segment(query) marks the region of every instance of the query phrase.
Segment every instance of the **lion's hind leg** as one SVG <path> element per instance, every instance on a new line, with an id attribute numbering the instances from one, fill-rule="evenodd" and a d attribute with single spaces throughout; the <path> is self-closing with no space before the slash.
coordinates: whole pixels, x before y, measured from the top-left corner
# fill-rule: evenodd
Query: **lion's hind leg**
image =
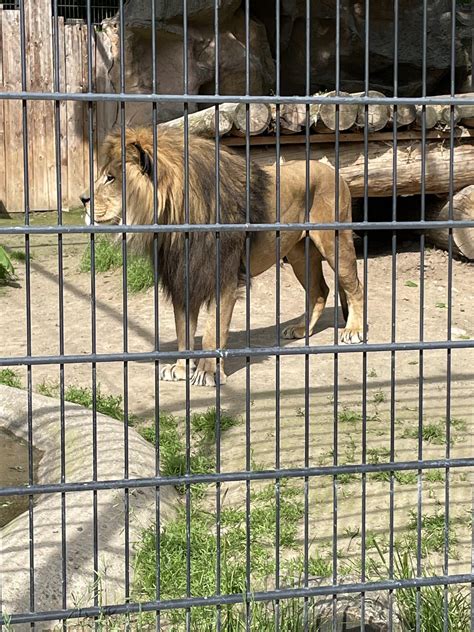
<path id="1" fill-rule="evenodd" d="M 308 250 L 309 266 L 309 288 L 308 286 L 309 303 L 308 335 L 312 335 L 316 325 L 325 307 L 329 289 L 324 278 L 322 268 L 322 257 L 312 242 L 310 242 Z M 305 242 L 301 239 L 286 256 L 303 288 L 306 288 L 306 255 Z M 307 319 L 304 313 L 296 324 L 285 327 L 282 332 L 282 338 L 289 339 L 304 338 L 306 334 Z"/>
<path id="2" fill-rule="evenodd" d="M 346 324 L 341 336 L 341 342 L 348 344 L 357 344 L 363 342 L 363 308 L 364 298 L 362 285 L 358 277 L 356 256 L 351 230 L 341 230 L 339 234 L 339 243 L 338 282 L 343 312 L 347 312 Z M 311 231 L 310 236 L 316 246 L 333 270 L 336 270 L 335 237 L 334 231 Z"/>

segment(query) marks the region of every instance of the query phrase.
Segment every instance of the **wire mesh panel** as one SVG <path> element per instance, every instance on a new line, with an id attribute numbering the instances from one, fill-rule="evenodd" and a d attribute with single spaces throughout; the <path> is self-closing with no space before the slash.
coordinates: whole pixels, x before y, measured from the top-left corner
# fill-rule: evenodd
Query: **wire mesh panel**
<path id="1" fill-rule="evenodd" d="M 0 363 L 1 627 L 7 629 L 193 630 L 198 631 L 421 630 L 472 630 L 472 410 L 474 214 L 472 210 L 472 44 L 470 3 L 440 2 L 237 2 L 220 1 L 68 3 L 47 0 L 20 0 L 1 9 L 0 172 L 0 299 L 2 317 Z M 114 15 L 109 28 L 96 30 L 94 24 Z M 54 211 L 44 212 L 43 199 L 54 199 Z"/>

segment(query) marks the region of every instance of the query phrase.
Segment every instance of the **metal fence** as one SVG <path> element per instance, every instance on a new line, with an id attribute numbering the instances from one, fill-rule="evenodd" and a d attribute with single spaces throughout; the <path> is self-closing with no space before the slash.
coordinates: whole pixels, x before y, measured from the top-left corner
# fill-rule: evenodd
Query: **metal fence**
<path id="1" fill-rule="evenodd" d="M 219 67 L 220 1 L 214 5 L 215 53 L 215 95 L 189 94 L 187 0 L 183 0 L 183 30 L 184 80 L 182 94 L 157 94 L 156 28 L 151 31 L 153 94 L 125 93 L 125 39 L 124 0 L 119 1 L 120 94 L 93 93 L 92 66 L 88 67 L 87 88 L 83 93 L 60 92 L 59 64 L 55 64 L 53 93 L 27 92 L 24 5 L 19 1 L 22 90 L 0 93 L 1 101 L 21 100 L 25 222 L 20 226 L 0 226 L 0 240 L 12 235 L 24 236 L 25 258 L 26 352 L 23 356 L 1 355 L 0 367 L 26 367 L 28 395 L 27 431 L 29 451 L 28 486 L 2 486 L 0 497 L 28 496 L 30 581 L 27 590 L 29 607 L 24 611 L 4 612 L 0 620 L 6 630 L 24 623 L 41 630 L 48 622 L 61 620 L 63 628 L 89 617 L 97 629 L 121 615 L 117 629 L 166 629 L 176 612 L 186 613 L 175 629 L 258 630 L 317 630 L 322 623 L 317 600 L 326 596 L 331 603 L 327 629 L 343 629 L 337 604 L 347 596 L 357 595 L 361 629 L 375 629 L 366 617 L 368 599 L 375 593 L 387 594 L 386 630 L 398 630 L 399 594 L 412 595 L 414 622 L 404 629 L 469 630 L 452 624 L 452 589 L 461 585 L 469 597 L 474 574 L 450 572 L 451 521 L 450 486 L 453 473 L 471 473 L 474 456 L 452 457 L 452 357 L 455 352 L 467 356 L 474 346 L 471 339 L 454 339 L 452 332 L 453 262 L 453 229 L 474 228 L 474 222 L 453 220 L 455 124 L 455 106 L 474 105 L 474 98 L 455 97 L 455 57 L 456 1 L 450 3 L 452 44 L 449 97 L 398 97 L 398 0 L 394 0 L 393 29 L 394 44 L 393 97 L 370 97 L 369 16 L 372 2 L 365 0 L 365 91 L 359 96 L 340 96 L 340 38 L 341 3 L 336 3 L 336 50 L 333 97 L 311 96 L 311 2 L 305 4 L 305 93 L 294 97 L 280 94 L 280 1 L 275 1 L 276 75 L 274 95 L 250 95 L 250 0 L 243 2 L 247 58 L 245 95 L 220 95 Z M 194 223 L 188 178 L 184 177 L 184 224 L 162 224 L 156 193 L 152 225 L 127 224 L 125 166 L 123 186 L 122 222 L 116 225 L 66 225 L 61 205 L 61 103 L 70 100 L 85 102 L 88 108 L 90 187 L 94 189 L 93 104 L 102 101 L 119 102 L 122 156 L 125 150 L 125 103 L 146 103 L 152 106 L 152 123 L 155 130 L 161 105 L 184 102 L 184 174 L 189 172 L 189 104 L 213 105 L 218 126 L 220 103 L 246 103 L 248 129 L 251 103 L 276 103 L 276 221 L 252 224 L 250 180 L 252 149 L 250 133 L 245 136 L 246 175 L 246 220 L 237 224 L 222 224 L 220 202 L 216 203 L 214 224 Z M 184 470 L 168 476 L 161 473 L 162 451 L 157 441 L 155 476 L 135 478 L 129 447 L 129 369 L 133 362 L 147 362 L 154 373 L 154 431 L 160 437 L 160 367 L 176 357 L 176 352 L 162 348 L 158 289 L 160 236 L 166 233 L 184 234 L 186 317 L 186 350 L 178 354 L 185 362 L 184 442 L 185 452 Z M 335 305 L 339 291 L 340 230 L 350 228 L 361 234 L 364 296 L 363 341 L 356 347 L 339 343 L 340 317 L 335 309 L 333 343 L 320 345 L 309 335 L 310 297 L 305 293 L 306 332 L 302 345 L 283 346 L 280 333 L 282 304 L 281 269 L 282 235 L 301 231 L 305 252 L 304 277 L 311 279 L 309 258 L 313 232 L 334 231 L 334 285 Z M 324 102 L 336 105 L 335 166 L 337 173 L 343 147 L 337 122 L 340 106 L 352 102 L 365 108 L 363 135 L 365 158 L 363 220 L 339 223 L 339 181 L 336 177 L 334 220 L 311 223 L 309 178 L 312 149 L 310 106 Z M 193 350 L 189 303 L 193 280 L 189 264 L 194 235 L 206 231 L 216 236 L 216 279 L 221 278 L 221 241 L 224 234 L 245 234 L 245 337 L 241 347 L 221 348 L 221 284 L 216 282 L 216 349 Z M 422 105 L 420 193 L 421 220 L 397 221 L 397 154 L 394 150 L 391 218 L 387 221 L 369 221 L 368 108 L 376 103 L 394 106 L 393 147 L 397 147 L 397 108 L 407 104 Z M 55 107 L 57 224 L 31 225 L 28 150 L 28 109 L 32 101 L 52 101 Z M 47 484 L 34 483 L 34 424 L 32 382 L 36 367 L 56 365 L 59 377 L 61 450 L 61 480 Z M 36 236 L 57 237 L 58 261 L 57 269 L 59 353 L 45 355 L 33 352 L 31 293 L 32 262 L 29 241 Z M 131 351 L 128 338 L 127 235 L 153 232 L 154 301 L 154 347 L 151 352 Z M 68 354 L 64 321 L 64 236 L 84 234 L 90 237 L 91 347 L 88 352 Z M 65 368 L 86 364 L 91 366 L 93 426 L 93 473 L 79 481 L 69 482 L 66 466 Z M 121 347 L 111 352 L 98 352 L 95 261 L 98 236 L 105 234 L 119 236 L 123 261 L 123 337 Z M 304 147 L 306 164 L 305 221 L 288 224 L 280 223 L 281 172 L 279 111 L 284 104 L 306 104 Z M 97 368 L 106 363 L 122 366 L 124 401 L 123 438 L 123 476 L 112 480 L 99 478 L 97 457 L 98 399 Z M 52 493 L 61 495 L 61 606 L 53 610 L 39 611 L 35 566 L 35 501 Z M 449 130 L 450 214 L 446 221 L 432 221 L 425 218 L 426 105 L 450 105 L 452 123 Z M 275 340 L 266 346 L 252 344 L 250 273 L 252 234 L 275 231 Z M 124 510 L 123 535 L 123 601 L 103 604 L 97 584 L 100 557 L 98 499 L 105 490 L 119 490 Z M 77 607 L 69 593 L 70 574 L 66 541 L 70 493 L 93 494 L 93 537 L 89 545 L 93 565 L 91 602 Z M 192 462 L 192 362 L 207 358 L 216 360 L 214 467 L 209 471 L 197 474 Z M 155 596 L 139 602 L 133 592 L 130 496 L 142 488 L 155 490 Z M 369 238 L 374 231 L 385 231 L 390 237 L 391 273 L 390 342 L 372 342 L 368 334 L 369 266 Z M 242 358 L 246 389 L 237 395 L 242 403 L 245 467 L 237 471 L 221 471 L 222 403 L 228 385 L 221 384 L 220 365 L 224 360 Z M 448 235 L 446 333 L 436 339 L 425 337 L 425 230 L 444 229 Z M 252 427 L 252 360 L 274 357 L 275 382 L 269 396 L 275 404 L 274 427 L 274 466 L 263 469 L 253 463 Z M 401 233 L 419 230 L 419 339 L 406 340 L 397 338 L 397 255 Z M 167 525 L 161 523 L 161 494 L 170 487 L 182 487 L 185 519 L 184 551 L 186 572 L 183 595 L 163 596 L 161 576 Z M 389 446 L 386 462 L 371 461 L 367 447 L 370 357 L 387 351 L 390 368 Z M 281 362 L 296 355 L 304 358 L 304 397 L 300 414 L 304 427 L 301 466 L 284 467 L 281 460 L 281 443 L 290 429 L 282 425 L 281 404 L 288 384 L 281 382 Z M 327 356 L 333 359 L 332 463 L 319 464 L 310 453 L 313 383 L 309 365 Z M 407 460 L 396 456 L 397 391 L 396 371 L 405 352 L 417 353 L 418 371 L 415 380 L 419 395 L 417 418 L 417 457 Z M 212 531 L 216 549 L 211 557 L 215 582 L 213 594 L 195 594 L 191 585 L 194 555 L 193 522 L 196 484 L 215 494 Z M 424 381 L 430 352 L 445 351 L 446 416 L 443 457 L 427 458 L 423 431 L 425 424 Z M 338 446 L 345 430 L 341 417 L 339 365 L 346 354 L 360 354 L 361 431 L 359 460 L 345 464 Z M 274 546 L 267 549 L 276 561 L 265 587 L 254 588 L 252 549 L 254 537 L 251 508 L 260 501 L 252 496 L 253 484 L 264 481 L 274 485 Z M 360 486 L 360 566 L 347 577 L 340 572 L 338 512 L 344 476 L 355 476 Z M 402 575 L 398 567 L 395 516 L 398 475 L 413 471 L 416 487 L 413 572 Z M 331 480 L 332 504 L 319 509 L 318 520 L 331 524 L 330 575 L 315 583 L 311 567 L 310 486 L 326 477 Z M 382 536 L 386 541 L 386 567 L 375 576 L 369 566 L 367 515 L 371 482 L 374 474 L 386 476 L 390 518 Z M 427 473 L 440 472 L 443 481 L 440 568 L 436 573 L 425 567 L 423 511 Z M 290 519 L 283 515 L 283 487 L 289 480 L 300 483 L 303 507 L 297 551 L 303 560 L 296 578 L 282 577 L 282 535 Z M 243 590 L 229 593 L 222 590 L 226 563 L 221 545 L 229 529 L 244 529 Z M 221 520 L 225 502 L 224 485 L 241 484 L 245 524 L 222 527 Z M 435 628 L 426 627 L 431 607 L 426 591 L 440 587 L 442 606 Z M 213 625 L 196 629 L 193 616 L 200 609 L 212 610 Z M 214 185 L 219 192 L 222 140 L 215 134 L 216 167 Z M 423 65 L 426 84 L 426 27 L 427 1 L 419 3 L 424 16 Z M 88 0 L 85 15 L 89 27 L 95 21 L 93 4 Z M 152 174 L 155 193 L 161 179 L 154 160 Z M 153 133 L 153 157 L 160 153 L 158 134 Z M 57 20 L 63 4 L 55 0 L 52 19 Z M 59 47 L 57 29 L 52 48 L 56 63 Z M 157 22 L 157 3 L 151 2 L 152 23 Z M 2 322 L 7 320 L 8 303 L 2 310 Z M 155 618 L 141 623 L 138 618 L 147 614 Z M 232 628 L 229 612 L 238 612 Z M 91 194 L 91 214 L 94 218 L 94 198 Z M 471 440 L 467 425 L 465 441 Z M 471 557 L 463 550 L 462 559 Z"/>
<path id="2" fill-rule="evenodd" d="M 57 2 L 57 11 L 58 15 L 64 17 L 65 20 L 74 20 L 87 21 L 87 4 L 86 0 L 72 0 L 69 2 Z M 100 24 L 104 19 L 112 17 L 117 13 L 119 4 L 117 0 L 104 0 L 101 2 L 90 2 L 91 20 L 91 24 Z M 20 0 L 15 0 L 8 2 L 2 2 L 2 7 L 7 10 L 19 9 L 20 5 Z M 54 0 L 51 4 L 51 14 L 53 14 L 54 8 Z"/>

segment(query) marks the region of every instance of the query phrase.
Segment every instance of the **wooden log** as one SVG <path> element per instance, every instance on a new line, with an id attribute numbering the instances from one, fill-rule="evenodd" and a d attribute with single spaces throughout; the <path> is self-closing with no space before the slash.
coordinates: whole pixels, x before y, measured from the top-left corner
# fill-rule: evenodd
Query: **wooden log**
<path id="1" fill-rule="evenodd" d="M 357 104 L 348 103 L 339 105 L 339 115 L 338 126 L 340 131 L 350 129 L 355 123 L 358 115 L 359 107 Z M 336 127 L 337 110 L 336 105 L 323 103 L 319 107 L 319 116 L 326 127 L 330 130 L 335 131 Z M 338 96 L 345 97 L 351 97 L 349 93 L 340 91 Z M 331 91 L 324 96 L 331 97 L 336 96 L 336 91 Z"/>
<path id="2" fill-rule="evenodd" d="M 372 104 L 368 106 L 367 119 L 368 128 L 369 132 L 375 132 L 384 128 L 390 119 L 390 106 L 383 104 Z M 358 106 L 358 112 L 356 121 L 356 125 L 359 127 L 364 128 L 366 119 L 365 111 L 365 105 L 362 104 Z M 385 95 L 380 92 L 371 90 L 367 92 L 369 97 L 379 97 L 383 98 Z M 365 96 L 364 92 L 354 93 L 354 96 Z"/>
<path id="3" fill-rule="evenodd" d="M 298 133 L 302 131 L 306 124 L 306 106 L 303 104 L 281 104 L 280 109 L 279 124 L 281 133 L 288 134 Z M 272 127 L 275 131 L 277 127 L 277 109 L 276 105 L 271 105 Z"/>
<path id="4" fill-rule="evenodd" d="M 368 156 L 368 196 L 383 197 L 391 196 L 393 188 L 393 142 L 370 142 Z M 399 195 L 414 195 L 421 194 L 421 178 L 422 150 L 420 140 L 412 141 L 400 140 L 397 144 L 397 191 Z M 450 150 L 444 141 L 429 140 L 426 144 L 426 158 L 425 179 L 426 193 L 440 194 L 449 192 L 450 166 Z M 339 161 L 340 173 L 347 181 L 355 198 L 364 196 L 364 145 L 360 142 L 355 143 L 347 142 L 340 149 Z M 474 141 L 463 138 L 454 142 L 453 158 L 454 164 L 454 188 L 460 189 L 471 184 L 474 171 Z M 312 144 L 311 151 L 311 158 L 335 165 L 334 147 L 332 143 Z M 252 150 L 252 159 L 263 165 L 273 165 L 275 161 L 275 148 L 259 148 L 255 146 Z M 285 145 L 280 148 L 284 160 L 305 160 L 305 149 L 304 145 Z"/>
<path id="5" fill-rule="evenodd" d="M 188 116 L 188 132 L 207 137 L 215 137 L 216 133 L 216 124 L 215 107 L 212 106 L 203 110 L 193 113 Z M 223 104 L 219 106 L 219 116 L 218 127 L 219 137 L 227 134 L 232 130 L 234 123 L 234 115 L 237 108 L 237 104 Z M 159 124 L 159 128 L 171 128 L 184 130 L 184 117 L 183 117 Z"/>
<path id="6" fill-rule="evenodd" d="M 474 220 L 474 185 L 470 185 L 458 191 L 453 197 L 452 204 L 452 220 L 457 221 Z M 457 254 L 474 261 L 474 228 L 453 228 L 452 233 L 452 241 L 453 251 Z M 450 207 L 449 197 L 437 200 L 427 205 L 426 210 L 426 220 L 445 221 L 450 219 Z M 431 229 L 426 231 L 426 237 L 430 242 L 439 247 L 447 250 L 449 247 L 448 229 Z"/>
<path id="7" fill-rule="evenodd" d="M 394 106 L 390 106 L 390 122 L 394 125 L 396 119 L 397 128 L 410 125 L 416 120 L 416 109 L 414 105 L 407 104 L 397 105 L 396 116 L 395 118 L 395 110 Z"/>
<path id="8" fill-rule="evenodd" d="M 250 136 L 252 136 L 264 133 L 268 128 L 271 118 L 271 112 L 270 108 L 267 104 L 259 103 L 254 103 L 249 105 L 249 127 L 248 132 Z M 239 136 L 246 136 L 247 132 L 247 117 L 246 104 L 240 102 L 235 108 L 233 115 L 233 123 L 232 134 Z"/>
<path id="9" fill-rule="evenodd" d="M 437 125 L 440 120 L 441 114 L 441 106 L 426 105 L 425 109 L 425 113 L 423 117 L 423 107 L 418 105 L 415 106 L 416 112 L 416 117 L 414 123 L 415 128 L 422 129 L 423 125 L 423 118 L 424 118 L 425 122 L 425 129 L 433 129 Z"/>

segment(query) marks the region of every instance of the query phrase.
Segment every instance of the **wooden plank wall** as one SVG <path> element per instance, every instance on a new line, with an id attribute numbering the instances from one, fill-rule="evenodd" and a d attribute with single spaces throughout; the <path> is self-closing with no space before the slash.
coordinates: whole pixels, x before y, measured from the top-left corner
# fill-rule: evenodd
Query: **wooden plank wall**
<path id="1" fill-rule="evenodd" d="M 55 122 L 58 115 L 60 123 L 61 204 L 64 209 L 78 207 L 78 195 L 89 184 L 89 114 L 93 122 L 93 149 L 96 156 L 97 140 L 101 141 L 115 121 L 116 104 L 94 104 L 90 109 L 86 102 L 63 101 L 58 107 L 51 100 L 28 101 L 26 107 L 28 158 L 29 205 L 31 210 L 54 210 L 58 208 Z M 25 211 L 23 155 L 23 104 L 17 100 L 0 100 L 0 211 L 10 212 Z M 54 55 L 55 37 L 50 0 L 25 0 L 26 74 L 26 89 L 30 91 L 51 92 L 54 88 Z M 86 92 L 88 88 L 87 26 L 80 23 L 66 23 L 59 17 L 58 24 L 59 58 L 59 90 L 69 92 Z M 18 10 L 3 10 L 0 4 L 0 91 L 21 91 L 20 15 Z M 106 35 L 100 31 L 94 31 L 92 42 L 92 78 L 94 90 L 113 92 L 107 73 L 110 57 L 110 47 Z M 98 162 L 94 159 L 94 172 Z"/>

